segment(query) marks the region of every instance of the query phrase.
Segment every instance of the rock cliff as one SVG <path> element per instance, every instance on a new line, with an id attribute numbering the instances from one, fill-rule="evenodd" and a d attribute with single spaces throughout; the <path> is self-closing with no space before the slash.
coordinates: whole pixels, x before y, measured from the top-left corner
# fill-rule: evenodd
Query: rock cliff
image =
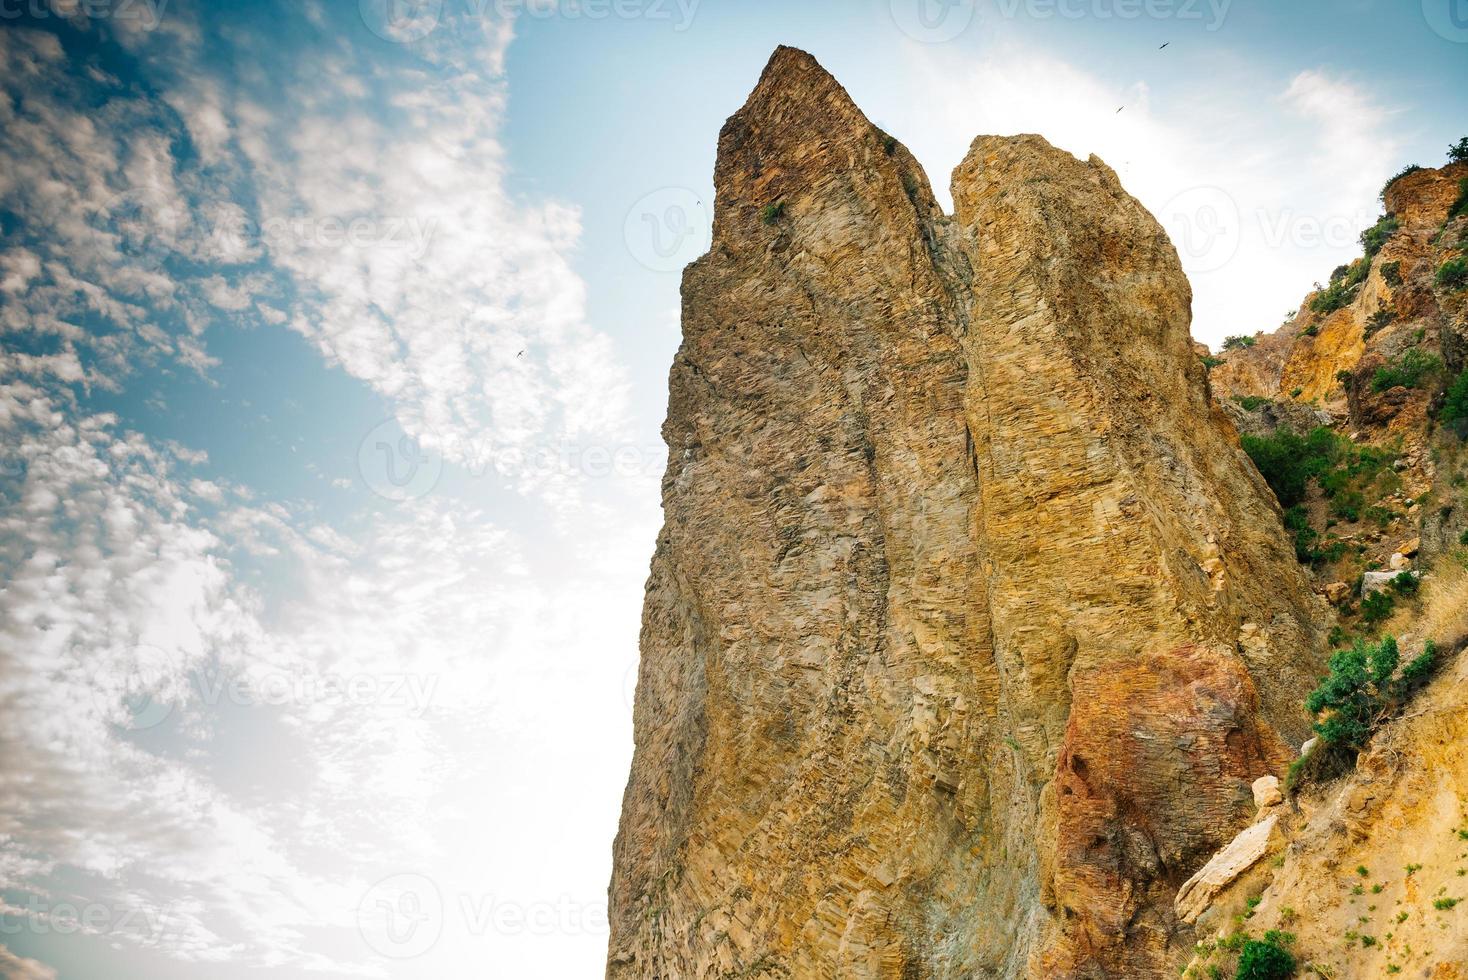
<path id="1" fill-rule="evenodd" d="M 1283 772 L 1309 728 L 1300 703 L 1319 669 L 1318 611 L 1270 494 L 1214 402 L 1189 338 L 1191 292 L 1166 234 L 1098 158 L 1079 161 L 1035 136 L 979 137 L 953 176 L 954 215 L 942 213 L 915 158 L 871 123 L 809 54 L 782 47 L 719 138 L 713 246 L 683 276 L 683 342 L 670 373 L 664 516 L 647 588 L 635 717 L 636 749 L 614 852 L 609 978 L 822 977 L 1172 977 L 1195 937 L 1172 910 L 1175 890 L 1253 818 L 1252 781 Z"/>

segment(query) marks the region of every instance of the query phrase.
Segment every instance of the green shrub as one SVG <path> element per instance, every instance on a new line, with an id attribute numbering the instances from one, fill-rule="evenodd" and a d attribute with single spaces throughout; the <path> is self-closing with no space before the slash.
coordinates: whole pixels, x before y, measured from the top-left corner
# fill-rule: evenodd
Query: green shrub
<path id="1" fill-rule="evenodd" d="M 1455 143 L 1450 145 L 1448 149 L 1447 156 L 1449 163 L 1468 163 L 1468 136 L 1465 136 Z"/>
<path id="2" fill-rule="evenodd" d="M 1369 271 L 1369 259 L 1363 258 L 1351 264 L 1339 267 L 1332 274 L 1329 285 L 1315 294 L 1310 301 L 1310 309 L 1316 313 L 1329 314 L 1344 306 L 1353 299 Z"/>
<path id="3" fill-rule="evenodd" d="M 1302 331 L 1304 336 L 1314 337 L 1318 335 L 1319 329 L 1317 324 L 1312 323 Z"/>
<path id="4" fill-rule="evenodd" d="M 1458 258 L 1446 262 L 1438 269 L 1434 280 L 1436 285 L 1450 291 L 1457 291 L 1468 288 L 1468 259 Z"/>
<path id="5" fill-rule="evenodd" d="M 1374 626 L 1390 617 L 1395 608 L 1395 601 L 1391 594 L 1384 591 L 1378 591 L 1364 598 L 1360 605 L 1360 613 L 1363 624 L 1369 627 Z"/>
<path id="6" fill-rule="evenodd" d="M 1448 219 L 1450 221 L 1460 216 L 1468 214 L 1468 178 L 1462 178 L 1459 182 L 1459 195 L 1449 212 Z"/>
<path id="7" fill-rule="evenodd" d="M 762 210 L 761 215 L 762 221 L 767 225 L 774 225 L 783 217 L 785 210 L 785 205 L 783 201 L 766 205 Z"/>
<path id="8" fill-rule="evenodd" d="M 1319 552 L 1315 548 L 1319 535 L 1310 524 L 1307 512 L 1302 504 L 1291 507 L 1284 512 L 1284 527 L 1293 537 L 1297 560 L 1302 563 L 1314 564 L 1318 559 Z"/>
<path id="9" fill-rule="evenodd" d="M 1417 594 L 1420 588 L 1419 580 L 1410 572 L 1404 571 L 1391 580 L 1390 585 L 1397 594 L 1403 596 L 1411 596 Z"/>
<path id="10" fill-rule="evenodd" d="M 1257 338 L 1253 336 L 1241 335 L 1227 337 L 1223 344 L 1223 350 L 1227 351 L 1245 349 L 1252 347 L 1257 343 Z"/>
<path id="11" fill-rule="evenodd" d="M 1401 286 L 1403 281 L 1401 273 L 1401 265 L 1400 260 L 1382 264 L 1381 270 L 1382 278 L 1387 284 L 1393 288 L 1397 288 Z"/>
<path id="12" fill-rule="evenodd" d="M 884 134 L 882 143 L 884 152 L 888 155 L 892 155 L 897 145 L 896 138 L 888 134 Z"/>
<path id="13" fill-rule="evenodd" d="M 1286 980 L 1294 975 L 1296 968 L 1295 958 L 1286 950 L 1272 942 L 1249 940 L 1243 946 L 1234 980 Z"/>
<path id="14" fill-rule="evenodd" d="M 1303 393 L 1303 388 L 1297 387 L 1290 392 L 1290 397 L 1293 399 L 1298 399 Z"/>
<path id="15" fill-rule="evenodd" d="M 1387 364 L 1377 369 L 1371 383 L 1372 392 L 1381 393 L 1396 387 L 1417 388 L 1425 378 L 1442 368 L 1442 360 L 1435 355 L 1414 348 L 1406 351 Z"/>
<path id="16" fill-rule="evenodd" d="M 1376 255 L 1386 243 L 1399 228 L 1400 224 L 1397 218 L 1391 215 L 1383 215 L 1373 226 L 1363 231 L 1360 237 L 1360 241 L 1368 258 Z"/>
<path id="17" fill-rule="evenodd" d="M 1414 165 L 1408 165 L 1394 175 L 1385 183 L 1380 194 L 1380 199 L 1384 202 L 1387 191 L 1396 181 L 1412 173 L 1422 170 L 1421 166 L 1413 164 Z"/>
<path id="18" fill-rule="evenodd" d="M 1281 506 L 1287 509 L 1294 507 L 1304 500 L 1309 479 L 1320 470 L 1318 455 L 1310 451 L 1306 440 L 1287 429 L 1281 429 L 1270 436 L 1243 435 L 1240 443 L 1273 491 Z"/>
<path id="19" fill-rule="evenodd" d="M 1200 359 L 1206 372 L 1224 363 L 1224 360 L 1210 355 L 1201 355 Z"/>
<path id="20" fill-rule="evenodd" d="M 1268 436 L 1243 435 L 1240 443 L 1273 491 L 1282 507 L 1288 509 L 1302 502 L 1310 479 L 1317 479 L 1327 496 L 1334 496 L 1350 483 L 1376 474 L 1390 462 L 1390 454 L 1368 447 L 1358 447 L 1326 427 L 1318 427 L 1303 438 L 1285 427 Z"/>
<path id="21" fill-rule="evenodd" d="M 1400 653 L 1395 638 L 1389 636 L 1374 644 L 1359 638 L 1352 647 L 1335 652 L 1329 660 L 1329 674 L 1306 699 L 1305 708 L 1317 718 L 1314 728 L 1324 747 L 1340 761 L 1351 763 L 1378 726 L 1394 714 L 1413 691 L 1431 674 L 1436 658 L 1436 648 L 1430 643 L 1425 646 L 1422 654 L 1400 670 Z M 1379 592 L 1368 598 L 1387 595 Z"/>
<path id="22" fill-rule="evenodd" d="M 1236 395 L 1232 399 L 1246 411 L 1253 412 L 1270 403 L 1271 399 L 1266 397 L 1253 395 L 1241 396 Z"/>
<path id="23" fill-rule="evenodd" d="M 1447 391 L 1440 417 L 1449 424 L 1462 425 L 1468 422 L 1468 369 L 1459 374 Z"/>

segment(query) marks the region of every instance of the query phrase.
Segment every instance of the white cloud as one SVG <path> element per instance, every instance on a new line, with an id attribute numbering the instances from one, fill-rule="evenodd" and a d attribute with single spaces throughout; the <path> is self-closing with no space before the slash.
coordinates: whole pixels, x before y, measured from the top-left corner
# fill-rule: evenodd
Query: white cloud
<path id="1" fill-rule="evenodd" d="M 892 98 L 910 106 L 896 131 L 929 164 L 939 198 L 947 201 L 947 178 L 975 135 L 1034 132 L 1082 158 L 1094 152 L 1116 170 L 1124 185 L 1171 230 L 1194 290 L 1194 336 L 1217 345 L 1225 335 L 1275 328 L 1285 311 L 1296 307 L 1314 281 L 1360 252 L 1355 238 L 1377 215 L 1376 195 L 1401 144 L 1391 131 L 1393 116 L 1358 84 L 1315 69 L 1288 78 L 1257 71 L 1251 85 L 1216 86 L 1200 95 L 1191 92 L 1185 106 L 1160 108 L 1142 77 L 1120 88 L 1061 59 L 1021 44 L 995 44 L 981 60 L 944 47 L 913 45 L 905 49 L 910 70 Z M 1233 63 L 1197 66 L 1211 77 L 1248 76 L 1247 69 Z"/>
<path id="2" fill-rule="evenodd" d="M 18 956 L 3 945 L 0 945 L 0 974 L 11 980 L 56 980 L 57 974 L 55 970 L 35 960 Z"/>

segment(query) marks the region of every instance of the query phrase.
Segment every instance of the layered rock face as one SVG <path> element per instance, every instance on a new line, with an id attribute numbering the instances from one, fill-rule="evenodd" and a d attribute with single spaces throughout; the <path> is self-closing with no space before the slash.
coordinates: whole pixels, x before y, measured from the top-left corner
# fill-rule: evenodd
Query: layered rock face
<path id="1" fill-rule="evenodd" d="M 953 177 L 954 216 L 944 216 L 913 156 L 870 123 L 809 55 L 782 47 L 720 138 L 713 248 L 684 273 L 683 343 L 671 371 L 664 525 L 647 586 L 635 720 L 636 750 L 614 854 L 609 978 L 1090 976 L 1173 976 L 1192 934 L 1173 917 L 1172 893 L 1252 816 L 1251 781 L 1283 770 L 1308 728 L 1300 704 L 1316 673 L 1314 606 L 1271 497 L 1211 399 L 1189 339 L 1190 290 L 1167 236 L 1100 160 L 1079 161 L 1035 136 L 979 138 Z"/>

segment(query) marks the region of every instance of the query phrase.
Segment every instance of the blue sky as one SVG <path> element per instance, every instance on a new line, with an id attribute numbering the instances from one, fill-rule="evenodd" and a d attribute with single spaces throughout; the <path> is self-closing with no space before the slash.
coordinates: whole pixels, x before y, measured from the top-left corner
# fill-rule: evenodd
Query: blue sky
<path id="1" fill-rule="evenodd" d="M 1197 338 L 1273 328 L 1313 282 L 1353 255 L 1385 177 L 1407 163 L 1437 165 L 1468 119 L 1468 12 L 1462 0 L 1291 4 L 1146 0 L 568 1 L 555 5 L 481 1 L 206 4 L 112 0 L 66 18 L 67 4 L 30 0 L 0 9 L 0 430 L 0 797 L 0 975 L 25 978 L 588 976 L 601 971 L 610 847 L 631 748 L 631 703 L 642 586 L 657 531 L 666 371 L 678 343 L 678 269 L 706 244 L 715 138 L 778 43 L 808 48 L 844 83 L 871 118 L 912 147 L 940 189 L 976 134 L 1038 131 L 1072 152 L 1100 154 L 1173 233 L 1194 286 Z"/>

